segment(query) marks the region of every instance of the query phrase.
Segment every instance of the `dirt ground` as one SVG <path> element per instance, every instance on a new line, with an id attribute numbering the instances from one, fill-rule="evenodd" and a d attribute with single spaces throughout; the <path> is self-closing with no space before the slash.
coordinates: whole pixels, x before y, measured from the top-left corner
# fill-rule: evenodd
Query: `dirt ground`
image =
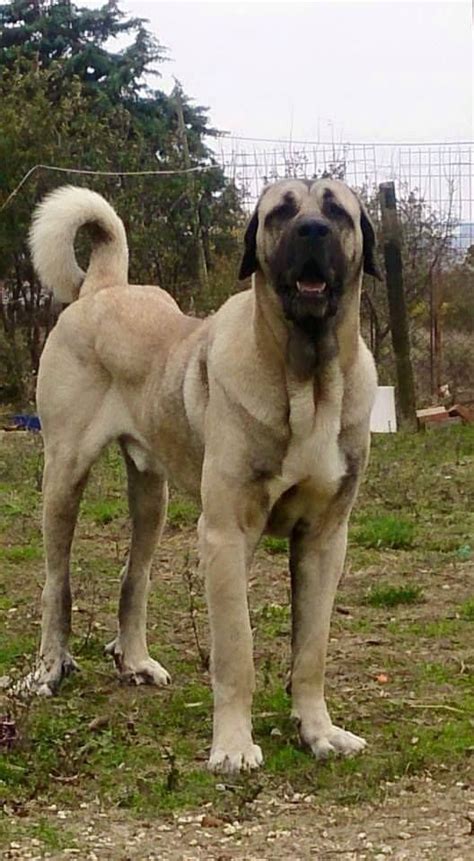
<path id="1" fill-rule="evenodd" d="M 55 859 L 75 858 L 87 861 L 192 861 L 231 861 L 242 858 L 246 861 L 339 858 L 343 861 L 384 861 L 389 858 L 398 861 L 467 861 L 474 857 L 474 791 L 461 781 L 451 785 L 448 774 L 446 783 L 435 782 L 428 778 L 401 780 L 397 786 L 386 787 L 387 795 L 381 803 L 347 807 L 338 805 L 319 806 L 313 796 L 284 795 L 280 798 L 262 798 L 253 802 L 245 820 L 228 823 L 206 811 L 177 815 L 168 822 L 139 821 L 133 824 L 118 813 L 102 812 L 97 805 L 81 805 L 81 811 L 57 809 L 48 815 L 60 819 L 76 837 L 78 848 L 38 855 L 38 839 L 23 840 L 21 845 L 13 841 L 3 855 L 5 859 Z"/>

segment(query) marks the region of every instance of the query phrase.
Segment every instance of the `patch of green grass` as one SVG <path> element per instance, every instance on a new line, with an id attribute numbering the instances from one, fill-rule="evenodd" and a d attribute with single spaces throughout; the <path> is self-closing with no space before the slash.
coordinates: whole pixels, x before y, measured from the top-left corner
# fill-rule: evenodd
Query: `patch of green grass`
<path id="1" fill-rule="evenodd" d="M 62 850 L 68 848 L 75 848 L 77 844 L 74 835 L 67 830 L 63 825 L 58 826 L 45 819 L 43 819 L 31 827 L 31 836 L 41 841 L 44 847 L 52 851 Z"/>
<path id="2" fill-rule="evenodd" d="M 470 544 L 463 544 L 456 549 L 456 556 L 459 560 L 463 561 L 467 561 L 472 558 L 473 552 L 472 548 Z"/>
<path id="3" fill-rule="evenodd" d="M 23 562 L 41 559 L 43 552 L 41 547 L 33 545 L 18 545 L 20 546 L 0 547 L 0 559 L 15 563 L 21 563 Z"/>
<path id="4" fill-rule="evenodd" d="M 390 622 L 387 627 L 388 631 L 405 637 L 409 635 L 422 638 L 430 638 L 437 639 L 444 638 L 458 640 L 465 628 L 465 621 L 454 618 L 442 618 L 444 619 L 416 621 L 401 626 L 398 622 Z"/>
<path id="5" fill-rule="evenodd" d="M 34 699 L 25 706 L 13 704 L 20 728 L 20 743 L 0 756 L 0 797 L 7 807 L 35 799 L 41 843 L 50 853 L 58 853 L 57 832 L 64 830 L 46 810 L 52 802 L 65 809 L 99 798 L 103 810 L 122 808 L 124 817 L 152 817 L 212 802 L 214 811 L 237 818 L 259 785 L 270 796 L 279 796 L 289 784 L 296 791 L 315 794 L 321 803 L 352 803 L 373 799 L 386 791 L 386 782 L 411 773 L 445 774 L 464 779 L 467 752 L 471 745 L 468 640 L 474 609 L 467 583 L 469 560 L 462 548 L 472 543 L 468 498 L 474 482 L 474 428 L 454 428 L 441 435 L 390 435 L 374 438 L 370 468 L 358 505 L 354 536 L 362 530 L 362 543 L 353 542 L 349 556 L 352 573 L 343 580 L 340 604 L 351 607 L 354 616 L 333 615 L 327 690 L 333 720 L 366 737 L 370 745 L 364 757 L 318 763 L 299 744 L 296 727 L 290 718 L 291 702 L 284 689 L 290 658 L 290 609 L 286 601 L 288 584 L 276 554 L 287 551 L 287 540 L 266 537 L 256 563 L 259 572 L 252 585 L 251 599 L 258 683 L 253 712 L 256 742 L 262 745 L 266 767 L 257 775 L 224 778 L 206 771 L 212 728 L 212 696 L 208 674 L 202 670 L 191 629 L 188 589 L 178 571 L 194 542 L 184 529 L 166 534 L 155 561 L 156 575 L 148 611 L 151 652 L 170 670 L 174 683 L 167 689 L 131 688 L 117 683 L 112 663 L 101 656 L 103 643 L 112 638 L 119 573 L 127 542 L 90 527 L 90 521 L 104 523 L 125 515 L 124 470 L 120 453 L 111 448 L 93 470 L 85 501 L 86 530 L 79 525 L 72 567 L 75 611 L 72 650 L 82 669 L 64 682 L 59 696 L 45 702 Z M 39 606 L 39 588 L 22 548 L 39 545 L 39 497 L 36 487 L 39 460 L 37 446 L 27 447 L 23 438 L 1 453 L 6 505 L 0 512 L 0 527 L 6 535 L 4 549 L 20 547 L 20 559 L 0 566 L 0 674 L 17 676 L 32 668 L 40 629 L 29 616 L 33 604 Z M 170 506 L 170 523 L 180 527 L 194 526 L 199 509 L 184 497 L 174 494 Z M 202 583 L 195 577 L 195 617 L 206 649 L 208 633 Z M 440 592 L 444 578 L 436 575 L 448 566 L 459 573 L 455 602 L 449 604 L 450 592 Z M 402 598 L 413 606 L 393 622 L 378 608 L 397 606 Z M 376 695 L 375 667 L 388 674 L 384 699 Z M 421 583 L 433 599 L 433 606 L 422 605 Z M 89 730 L 91 720 L 104 717 L 101 728 Z M 0 690 L 0 712 L 11 709 Z M 405 577 L 405 573 L 420 570 L 420 580 Z M 384 552 L 401 543 L 405 553 Z M 373 574 L 382 568 L 383 581 L 374 581 Z M 370 582 L 366 607 L 359 606 Z M 19 817 L 17 834 L 27 824 Z"/>
<path id="6" fill-rule="evenodd" d="M 0 633 L 0 675 L 9 673 L 13 667 L 15 668 L 19 661 L 24 659 L 29 660 L 34 653 L 36 644 L 36 638 L 33 631 L 25 634 L 13 636 L 3 629 Z"/>
<path id="7" fill-rule="evenodd" d="M 461 605 L 460 610 L 460 615 L 463 620 L 470 621 L 474 621 L 474 597 L 473 599 L 469 599 Z"/>
<path id="8" fill-rule="evenodd" d="M 295 773 L 306 770 L 308 753 L 302 749 L 293 744 L 281 744 L 281 740 L 279 744 L 273 744 L 271 752 L 266 759 L 266 767 L 275 775 L 285 775 L 291 776 Z"/>
<path id="9" fill-rule="evenodd" d="M 5 846 L 8 842 L 24 839 L 40 841 L 40 848 L 36 843 L 36 851 L 30 852 L 36 856 L 38 851 L 54 852 L 77 847 L 77 838 L 69 829 L 64 827 L 64 823 L 58 824 L 42 816 L 36 823 L 25 823 L 19 820 L 3 818 L 0 813 L 0 837 L 3 837 Z"/>
<path id="10" fill-rule="evenodd" d="M 368 634 L 372 633 L 374 628 L 374 624 L 372 620 L 367 618 L 354 618 L 347 622 L 348 627 L 354 632 L 359 634 Z"/>
<path id="11" fill-rule="evenodd" d="M 260 618 L 267 620 L 273 620 L 280 621 L 289 619 L 291 611 L 289 605 L 282 605 L 274 603 L 270 603 L 262 606 L 259 611 Z"/>
<path id="12" fill-rule="evenodd" d="M 101 499 L 97 500 L 89 500 L 83 504 L 82 509 L 83 514 L 91 519 L 96 523 L 101 525 L 105 525 L 120 517 L 126 515 L 127 511 L 125 500 L 120 499 Z"/>
<path id="13" fill-rule="evenodd" d="M 191 526 L 196 523 L 199 517 L 200 511 L 197 505 L 190 500 L 180 497 L 176 497 L 170 501 L 168 508 L 168 521 L 173 527 Z"/>
<path id="14" fill-rule="evenodd" d="M 433 661 L 422 663 L 417 666 L 417 674 L 424 683 L 425 679 L 438 685 L 472 688 L 474 669 L 468 666 L 461 665 L 453 660 L 444 663 Z"/>
<path id="15" fill-rule="evenodd" d="M 2 517 L 15 518 L 29 513 L 24 500 L 18 500 L 13 493 L 10 492 L 7 497 L 7 485 L 0 485 L 0 495 L 1 499 L 0 504 L 0 514 Z"/>
<path id="16" fill-rule="evenodd" d="M 288 552 L 288 539 L 271 536 L 264 536 L 262 543 L 262 547 L 269 553 L 273 555 L 279 554 L 283 554 Z"/>
<path id="17" fill-rule="evenodd" d="M 356 544 L 369 548 L 407 549 L 413 547 L 415 536 L 415 526 L 410 521 L 390 515 L 368 516 L 355 527 L 352 537 Z"/>
<path id="18" fill-rule="evenodd" d="M 278 637 L 285 637 L 289 635 L 291 611 L 289 604 L 285 604 L 267 603 L 256 610 L 257 622 L 257 626 L 259 635 L 271 640 L 273 640 Z"/>
<path id="19" fill-rule="evenodd" d="M 385 585 L 381 584 L 370 588 L 364 599 L 364 603 L 376 607 L 392 607 L 403 604 L 413 604 L 420 603 L 424 600 L 422 587 L 415 585 L 404 585 L 396 586 L 387 584 Z"/>

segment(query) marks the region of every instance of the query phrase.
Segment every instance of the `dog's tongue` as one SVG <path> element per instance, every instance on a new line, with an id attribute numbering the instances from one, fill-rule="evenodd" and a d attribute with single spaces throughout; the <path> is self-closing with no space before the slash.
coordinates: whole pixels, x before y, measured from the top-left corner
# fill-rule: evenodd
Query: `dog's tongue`
<path id="1" fill-rule="evenodd" d="M 297 281 L 297 287 L 300 292 L 315 294 L 322 294 L 326 287 L 326 282 L 322 281 Z"/>

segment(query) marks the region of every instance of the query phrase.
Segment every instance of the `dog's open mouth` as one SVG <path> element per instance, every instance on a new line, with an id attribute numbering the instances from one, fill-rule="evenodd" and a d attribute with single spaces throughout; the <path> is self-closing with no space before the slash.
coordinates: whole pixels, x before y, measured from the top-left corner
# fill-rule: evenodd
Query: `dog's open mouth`
<path id="1" fill-rule="evenodd" d="M 322 281 L 304 281 L 298 280 L 296 283 L 299 292 L 305 295 L 321 295 L 326 291 L 327 287 L 326 282 Z"/>
<path id="2" fill-rule="evenodd" d="M 296 281 L 296 286 L 300 294 L 306 297 L 317 298 L 323 297 L 328 292 L 328 285 L 316 263 L 310 261 L 304 265 L 299 278 Z"/>

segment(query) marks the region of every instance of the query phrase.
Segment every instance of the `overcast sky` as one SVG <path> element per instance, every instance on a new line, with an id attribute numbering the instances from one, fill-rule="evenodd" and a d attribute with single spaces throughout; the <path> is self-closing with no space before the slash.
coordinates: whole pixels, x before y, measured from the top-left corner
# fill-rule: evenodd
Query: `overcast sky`
<path id="1" fill-rule="evenodd" d="M 169 92 L 175 75 L 181 82 L 186 92 L 208 108 L 213 126 L 243 136 L 313 140 L 341 139 L 356 141 L 451 141 L 472 139 L 472 64 L 471 5 L 469 0 L 430 2 L 386 0 L 303 2 L 160 2 L 156 0 L 122 0 L 120 8 L 149 19 L 151 30 L 169 50 L 170 62 L 160 68 L 163 76 L 159 86 Z"/>

